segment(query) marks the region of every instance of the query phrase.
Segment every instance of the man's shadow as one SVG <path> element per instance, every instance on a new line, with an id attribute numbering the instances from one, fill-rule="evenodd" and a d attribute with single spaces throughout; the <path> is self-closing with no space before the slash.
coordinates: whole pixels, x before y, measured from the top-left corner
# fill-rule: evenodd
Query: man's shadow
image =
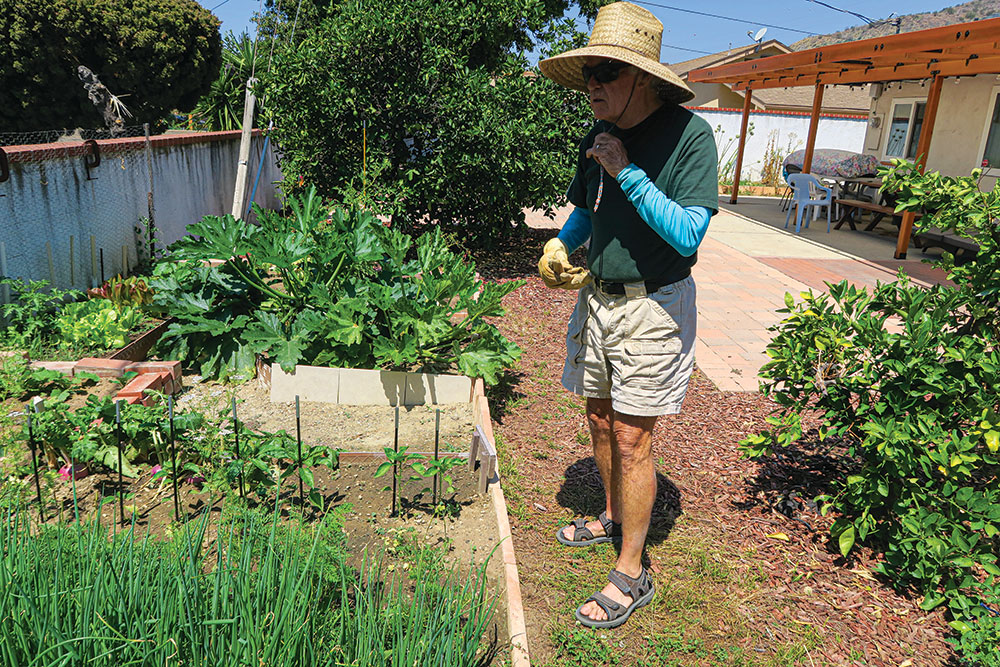
<path id="1" fill-rule="evenodd" d="M 604 486 L 595 460 L 592 456 L 578 460 L 567 467 L 564 476 L 564 481 L 556 495 L 557 503 L 571 510 L 574 516 L 592 519 L 605 510 L 605 495 Z M 663 473 L 656 472 L 657 490 L 652 511 L 650 526 L 646 541 L 647 546 L 660 544 L 668 537 L 682 511 L 679 489 Z"/>

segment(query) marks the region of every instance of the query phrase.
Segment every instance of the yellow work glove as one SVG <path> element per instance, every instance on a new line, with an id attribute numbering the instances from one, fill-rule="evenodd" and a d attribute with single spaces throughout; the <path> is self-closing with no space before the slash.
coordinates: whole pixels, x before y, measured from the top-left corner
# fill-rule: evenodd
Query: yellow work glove
<path id="1" fill-rule="evenodd" d="M 576 290 L 589 283 L 592 278 L 589 271 L 580 267 L 575 267 L 569 263 L 567 249 L 564 243 L 556 237 L 546 243 L 543 249 L 543 254 L 539 261 L 538 266 L 539 273 L 547 287 Z"/>

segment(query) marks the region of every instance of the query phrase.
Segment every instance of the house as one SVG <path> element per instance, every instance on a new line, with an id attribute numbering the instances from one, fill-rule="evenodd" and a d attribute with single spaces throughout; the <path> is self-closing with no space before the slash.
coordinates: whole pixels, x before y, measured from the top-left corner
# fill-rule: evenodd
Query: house
<path id="1" fill-rule="evenodd" d="M 756 62 L 734 62 L 709 66 L 688 72 L 692 82 L 725 84 L 756 96 L 758 91 L 796 86 L 811 90 L 814 100 L 803 170 L 810 172 L 821 108 L 830 85 L 869 85 L 872 102 L 865 133 L 864 151 L 885 160 L 896 158 L 912 159 L 924 168 L 952 175 L 967 175 L 973 168 L 984 167 L 983 189 L 994 189 L 1000 170 L 1000 17 L 820 47 L 815 49 L 772 56 Z M 902 217 L 895 257 L 905 259 L 915 214 L 907 211 Z M 742 158 L 745 141 L 743 137 L 737 153 Z M 750 109 L 745 109 L 743 123 L 748 120 Z M 734 178 L 738 184 L 740 176 L 738 168 Z"/>
<path id="2" fill-rule="evenodd" d="M 713 67 L 791 53 L 791 49 L 778 40 L 769 40 L 760 44 L 752 44 L 668 65 L 672 70 L 688 84 L 696 96 L 687 106 L 696 107 L 741 109 L 744 105 L 744 91 L 734 90 L 730 84 L 718 82 L 699 82 L 689 80 L 688 75 L 693 70 Z M 774 88 L 752 91 L 751 106 L 754 111 L 785 111 L 810 113 L 812 104 L 812 90 L 793 87 L 789 88 Z M 830 86 L 824 96 L 822 113 L 829 115 L 846 115 L 868 114 L 871 102 L 866 85 L 856 86 Z"/>
<path id="3" fill-rule="evenodd" d="M 927 169 L 954 176 L 968 175 L 974 168 L 982 167 L 984 171 L 982 189 L 991 190 L 1000 176 L 1000 77 L 991 73 L 949 79 L 943 83 L 934 130 L 934 141 L 930 143 L 926 164 Z M 875 84 L 876 97 L 870 114 L 863 152 L 877 156 L 883 162 L 894 158 L 915 159 L 928 100 L 930 87 L 925 79 Z"/>

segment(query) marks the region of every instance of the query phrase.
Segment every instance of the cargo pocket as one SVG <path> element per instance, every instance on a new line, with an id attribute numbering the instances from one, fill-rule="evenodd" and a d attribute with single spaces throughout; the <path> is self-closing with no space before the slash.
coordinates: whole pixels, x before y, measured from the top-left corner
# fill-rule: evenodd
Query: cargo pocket
<path id="1" fill-rule="evenodd" d="M 622 379 L 624 385 L 656 387 L 662 386 L 673 374 L 673 368 L 682 350 L 682 341 L 678 333 L 657 340 L 645 339 L 624 341 L 623 348 L 624 355 Z"/>

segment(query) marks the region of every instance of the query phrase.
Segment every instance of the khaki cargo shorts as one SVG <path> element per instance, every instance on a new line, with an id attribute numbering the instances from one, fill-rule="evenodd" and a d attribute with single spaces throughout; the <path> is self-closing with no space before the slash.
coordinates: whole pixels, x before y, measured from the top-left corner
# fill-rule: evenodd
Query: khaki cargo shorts
<path id="1" fill-rule="evenodd" d="M 609 295 L 597 289 L 593 283 L 582 288 L 568 326 L 566 359 L 561 383 L 567 390 L 584 397 L 610 399 L 615 412 L 638 416 L 655 416 L 679 413 L 685 397 L 690 376 L 693 370 L 697 319 L 695 282 L 690 276 L 647 295 L 643 283 L 625 284 L 626 295 Z"/>

